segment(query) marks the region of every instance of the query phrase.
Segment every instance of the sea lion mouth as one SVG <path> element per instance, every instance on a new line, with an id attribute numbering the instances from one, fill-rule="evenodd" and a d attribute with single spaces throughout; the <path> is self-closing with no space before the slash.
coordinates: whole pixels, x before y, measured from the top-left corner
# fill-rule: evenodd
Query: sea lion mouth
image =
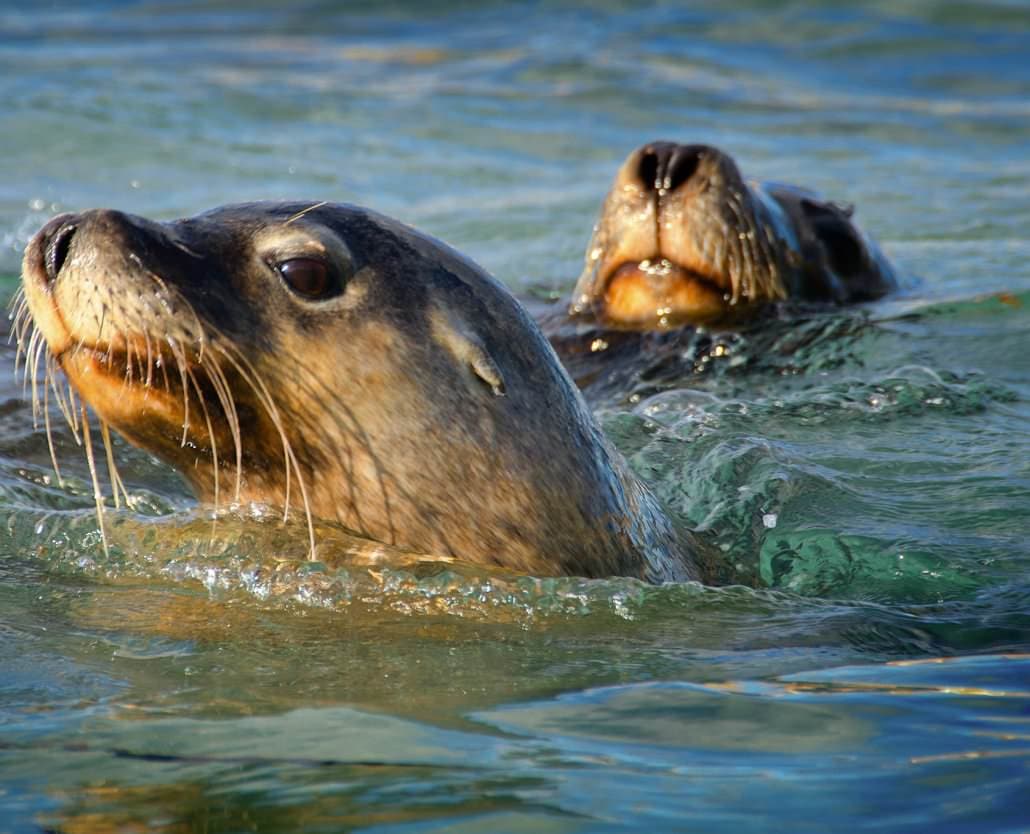
<path id="1" fill-rule="evenodd" d="M 606 324 L 636 329 L 643 326 L 661 329 L 676 327 L 689 322 L 700 323 L 725 317 L 731 296 L 718 279 L 689 268 L 662 256 L 636 261 L 623 262 L 614 268 L 604 282 L 603 305 L 598 314 Z"/>
<path id="2" fill-rule="evenodd" d="M 251 426 L 254 409 L 240 394 L 242 387 L 216 363 L 205 357 L 175 346 L 158 346 L 138 335 L 125 341 L 125 346 L 78 344 L 53 355 L 54 359 L 84 401 L 88 403 L 102 420 L 181 468 L 181 458 L 204 458 L 203 468 L 218 467 L 217 450 L 233 449 L 237 446 L 242 425 Z M 194 459 L 192 467 L 195 471 L 201 464 Z M 230 463 L 231 457 L 221 463 L 223 468 Z"/>
<path id="3" fill-rule="evenodd" d="M 83 343 L 67 346 L 53 353 L 52 357 L 90 403 L 97 399 L 110 404 L 105 410 L 136 412 L 140 399 L 182 404 L 184 391 L 189 390 L 191 381 L 198 385 L 207 375 L 204 365 L 183 351 L 173 355 L 169 349 L 154 346 L 142 337 L 126 340 L 124 346 L 119 347 L 109 343 L 92 345 Z M 114 389 L 106 396 L 102 389 Z M 172 422 L 179 420 L 169 415 Z"/>
<path id="4" fill-rule="evenodd" d="M 164 390 L 171 392 L 173 385 L 181 385 L 179 378 L 180 370 L 195 370 L 198 363 L 187 360 L 184 366 L 160 349 L 134 350 L 127 345 L 120 348 L 108 343 L 95 344 L 79 343 L 54 353 L 54 358 L 65 368 L 71 363 L 90 366 L 91 371 L 106 382 L 110 381 L 128 388 L 140 387 L 150 392 L 159 380 Z M 169 373 L 168 367 L 173 367 L 173 374 Z M 140 337 L 139 342 L 145 341 Z"/>

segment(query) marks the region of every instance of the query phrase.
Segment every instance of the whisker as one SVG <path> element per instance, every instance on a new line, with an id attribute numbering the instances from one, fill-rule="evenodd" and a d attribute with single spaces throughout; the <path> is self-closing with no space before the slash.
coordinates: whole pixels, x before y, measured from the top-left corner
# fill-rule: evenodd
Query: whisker
<path id="1" fill-rule="evenodd" d="M 8 345 L 17 339 L 19 329 L 22 324 L 24 310 L 27 305 L 27 300 L 25 295 L 23 286 L 19 286 L 10 300 L 8 304 L 8 316 L 12 324 L 8 339 Z"/>
<path id="2" fill-rule="evenodd" d="M 19 285 L 10 299 L 7 306 L 8 308 L 9 318 L 13 321 L 17 320 L 21 307 L 26 299 L 23 285 Z"/>
<path id="3" fill-rule="evenodd" d="M 64 390 L 59 383 L 59 378 L 56 367 L 56 360 L 51 353 L 47 357 L 45 371 L 45 382 L 53 391 L 55 401 L 63 417 L 77 438 L 78 424 L 77 418 L 73 418 L 73 413 L 65 398 Z"/>
<path id="4" fill-rule="evenodd" d="M 144 330 L 144 335 L 146 350 L 146 375 L 144 383 L 144 398 L 149 394 L 149 390 L 152 384 L 153 374 L 153 357 L 151 341 L 147 330 Z"/>
<path id="5" fill-rule="evenodd" d="M 227 420 L 235 449 L 236 471 L 235 477 L 234 500 L 239 501 L 242 488 L 242 437 L 238 415 L 230 386 L 217 362 L 208 361 L 205 352 L 207 341 L 202 321 L 191 304 L 177 290 L 173 291 L 160 276 L 154 273 L 148 273 L 152 279 L 163 291 L 166 298 L 173 298 L 184 306 L 193 320 L 196 345 L 196 361 L 211 382 Z M 181 444 L 185 445 L 189 426 L 188 397 L 187 384 L 182 370 L 186 369 L 199 398 L 209 433 L 214 444 L 212 425 L 203 394 L 186 358 L 186 349 L 170 337 L 168 341 L 180 370 L 184 391 L 184 431 Z M 170 391 L 170 383 L 164 362 L 160 365 L 166 389 Z M 216 472 L 220 468 L 216 463 Z"/>
<path id="6" fill-rule="evenodd" d="M 83 443 L 85 450 L 93 486 L 94 497 L 102 545 L 105 557 L 109 556 L 109 550 L 104 521 L 104 511 L 103 496 L 101 491 L 93 452 L 86 406 L 82 403 L 81 411 Z"/>
<path id="7" fill-rule="evenodd" d="M 39 343 L 43 339 L 41 333 L 38 329 L 34 329 L 31 335 L 27 346 L 24 351 L 24 366 L 22 370 L 22 376 L 23 396 L 28 386 L 30 379 L 32 361 L 32 357 Z M 22 353 L 20 344 L 19 346 L 19 354 Z"/>
<path id="8" fill-rule="evenodd" d="M 101 419 L 100 426 L 102 438 L 106 454 L 109 476 L 112 488 L 115 507 L 120 508 L 121 504 L 119 490 L 125 501 L 127 507 L 129 504 L 129 495 L 115 463 L 113 452 L 113 446 L 108 423 Z"/>
<path id="9" fill-rule="evenodd" d="M 40 338 L 32 349 L 31 362 L 26 361 L 26 384 L 31 379 L 31 397 L 33 421 L 34 428 L 38 428 L 38 422 L 40 407 L 38 390 L 39 364 L 47 348 L 46 341 Z"/>
<path id="10" fill-rule="evenodd" d="M 43 389 L 43 412 L 45 431 L 49 453 L 53 467 L 57 480 L 58 486 L 63 489 L 65 485 L 61 471 L 58 463 L 51 424 L 49 409 L 49 397 L 50 385 L 44 382 Z"/>
<path id="11" fill-rule="evenodd" d="M 159 365 L 162 375 L 165 390 L 170 394 L 171 392 L 171 387 L 166 366 L 167 362 L 159 359 Z"/>
<path id="12" fill-rule="evenodd" d="M 67 398 L 67 393 L 65 387 L 61 385 L 56 373 L 50 375 L 51 390 L 53 390 L 58 408 L 72 432 L 74 438 L 77 445 L 81 445 L 81 440 L 79 434 L 78 421 L 74 418 L 72 407 Z"/>
<path id="13" fill-rule="evenodd" d="M 73 415 L 77 412 L 78 406 L 76 393 L 70 381 L 65 378 L 65 388 L 67 395 L 69 413 Z M 78 422 L 73 419 L 71 424 L 77 445 L 82 445 L 83 441 L 79 432 Z"/>
<path id="14" fill-rule="evenodd" d="M 125 379 L 124 381 L 126 386 L 133 386 L 133 342 L 127 338 L 125 341 L 125 354 L 126 360 Z"/>
<path id="15" fill-rule="evenodd" d="M 224 358 L 229 361 L 244 380 L 251 386 L 280 436 L 284 451 L 286 483 L 283 522 L 288 520 L 289 507 L 290 471 L 292 467 L 295 472 L 302 499 L 309 536 L 309 558 L 313 561 L 316 557 L 316 546 L 313 521 L 307 489 L 299 463 L 290 443 L 282 420 L 274 401 L 260 376 L 246 357 L 233 344 L 224 345 L 212 343 L 211 348 L 217 347 Z"/>
<path id="16" fill-rule="evenodd" d="M 189 386 L 187 378 L 187 373 L 188 367 L 186 357 L 183 351 L 174 338 L 168 336 L 166 340 L 169 345 L 177 364 L 180 375 L 181 383 L 183 390 L 183 429 L 180 446 L 185 447 L 187 441 L 190 424 L 189 421 Z"/>
<path id="17" fill-rule="evenodd" d="M 214 433 L 212 423 L 203 392 L 192 370 L 186 368 L 186 376 L 196 393 L 207 430 L 212 452 L 214 475 L 214 503 L 216 513 L 218 508 L 219 488 L 219 468 L 217 449 L 217 443 Z"/>
<path id="18" fill-rule="evenodd" d="M 761 294 L 771 299 L 785 298 L 786 294 L 779 268 L 779 262 L 774 253 L 768 227 L 758 223 L 752 206 L 744 206 L 745 193 L 735 193 L 731 202 L 732 207 L 741 223 L 747 227 L 749 233 L 747 239 L 752 266 L 750 271 L 748 291 L 753 295 Z"/>
<path id="19" fill-rule="evenodd" d="M 235 488 L 234 502 L 238 503 L 240 499 L 242 474 L 242 438 L 238 415 L 231 389 L 220 367 L 214 361 L 204 361 L 202 366 L 211 382 L 226 418 L 234 444 L 236 461 Z"/>
<path id="20" fill-rule="evenodd" d="M 192 371 L 187 368 L 186 373 L 196 392 L 208 433 L 212 456 L 213 474 L 213 510 L 211 539 L 213 545 L 216 530 L 219 502 L 219 495 L 220 471 L 215 435 L 203 392 Z"/>
<path id="21" fill-rule="evenodd" d="M 23 290 L 20 286 L 11 304 L 12 311 L 10 315 L 12 323 L 8 341 L 9 345 L 13 339 L 17 346 L 15 368 L 17 372 L 19 358 L 23 357 L 26 346 L 25 341 L 26 333 L 30 328 L 35 329 L 33 321 L 28 309 L 28 302 Z"/>
<path id="22" fill-rule="evenodd" d="M 327 205 L 327 201 L 319 201 L 293 215 L 285 221 L 285 225 L 289 225 L 300 219 L 310 212 Z"/>
<path id="23" fill-rule="evenodd" d="M 191 315 L 193 322 L 195 338 L 198 343 L 198 363 L 203 361 L 205 341 L 205 329 L 199 316 L 188 300 L 184 298 L 178 290 L 170 287 L 167 282 L 154 272 L 147 272 L 148 277 L 161 289 L 161 297 L 169 315 L 176 316 L 175 302 L 181 303 Z"/>
<path id="24" fill-rule="evenodd" d="M 107 306 L 106 302 L 101 301 L 101 312 L 96 340 L 96 344 L 102 344 L 103 331 L 106 322 Z M 110 348 L 108 352 L 110 355 Z"/>
<path id="25" fill-rule="evenodd" d="M 746 230 L 748 225 L 739 202 L 740 198 L 739 192 L 732 192 L 726 202 L 727 207 L 733 215 L 736 222 L 727 232 L 727 240 L 729 244 L 731 234 L 734 239 L 733 244 L 729 246 L 735 268 L 729 271 L 732 289 L 732 303 L 737 303 L 742 296 L 746 299 L 751 297 L 751 290 L 746 249 L 740 235 L 742 230 Z"/>
<path id="26" fill-rule="evenodd" d="M 258 383 L 248 370 L 235 361 L 226 351 L 225 347 L 218 346 L 220 351 L 225 358 L 233 364 L 236 370 L 257 395 L 261 404 L 269 414 L 274 426 L 278 432 L 283 446 L 285 471 L 284 498 L 284 522 L 288 520 L 291 494 L 291 470 L 288 464 L 289 458 L 287 451 L 289 443 L 284 427 L 269 394 L 263 385 L 259 387 Z M 240 359 L 244 359 L 241 354 Z M 213 343 L 212 348 L 216 347 Z"/>

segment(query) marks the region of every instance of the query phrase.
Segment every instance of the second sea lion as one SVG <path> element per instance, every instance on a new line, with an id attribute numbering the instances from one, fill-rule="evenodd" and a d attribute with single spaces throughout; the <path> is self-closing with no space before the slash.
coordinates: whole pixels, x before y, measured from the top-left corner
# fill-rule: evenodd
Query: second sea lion
<path id="1" fill-rule="evenodd" d="M 896 271 L 877 245 L 852 222 L 852 210 L 797 187 L 745 181 L 731 156 L 712 146 L 652 142 L 631 153 L 619 170 L 605 200 L 587 252 L 585 266 L 571 297 L 570 315 L 608 327 L 634 330 L 667 329 L 686 324 L 725 323 L 753 317 L 763 306 L 779 300 L 853 302 L 877 299 L 898 286 Z"/>

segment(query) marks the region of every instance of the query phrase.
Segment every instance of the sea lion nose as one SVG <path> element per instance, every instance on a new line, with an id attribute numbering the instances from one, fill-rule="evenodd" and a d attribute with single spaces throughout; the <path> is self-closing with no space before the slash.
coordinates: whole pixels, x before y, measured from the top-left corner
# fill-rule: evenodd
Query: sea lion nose
<path id="1" fill-rule="evenodd" d="M 668 142 L 655 142 L 641 148 L 637 165 L 637 177 L 644 188 L 662 193 L 674 191 L 689 181 L 696 173 L 705 154 L 711 149 L 706 145 L 684 145 Z"/>
<path id="2" fill-rule="evenodd" d="M 40 232 L 40 244 L 43 256 L 43 262 L 48 283 L 55 282 L 67 258 L 72 240 L 78 228 L 78 216 L 73 214 L 62 214 L 50 220 Z"/>

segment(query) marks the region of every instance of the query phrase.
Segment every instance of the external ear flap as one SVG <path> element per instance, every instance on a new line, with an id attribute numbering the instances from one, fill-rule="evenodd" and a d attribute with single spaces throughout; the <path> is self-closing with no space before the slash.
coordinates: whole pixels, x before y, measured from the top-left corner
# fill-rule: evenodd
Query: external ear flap
<path id="1" fill-rule="evenodd" d="M 837 275 L 843 278 L 853 277 L 866 267 L 865 249 L 850 219 L 853 210 L 848 207 L 843 208 L 831 203 L 824 203 L 803 199 L 801 203 L 801 207 L 812 227 L 814 233 L 824 248 L 829 265 Z"/>
<path id="2" fill-rule="evenodd" d="M 475 376 L 489 387 L 495 396 L 503 396 L 506 390 L 503 378 L 496 364 L 476 335 L 472 333 L 452 315 L 434 309 L 430 314 L 430 321 L 433 338 L 447 350 L 461 365 L 471 370 Z"/>
<path id="3" fill-rule="evenodd" d="M 473 342 L 466 342 L 464 346 L 464 352 L 470 367 L 477 376 L 490 387 L 495 396 L 503 396 L 506 391 L 504 382 L 500 372 L 493 360 L 483 347 Z"/>

